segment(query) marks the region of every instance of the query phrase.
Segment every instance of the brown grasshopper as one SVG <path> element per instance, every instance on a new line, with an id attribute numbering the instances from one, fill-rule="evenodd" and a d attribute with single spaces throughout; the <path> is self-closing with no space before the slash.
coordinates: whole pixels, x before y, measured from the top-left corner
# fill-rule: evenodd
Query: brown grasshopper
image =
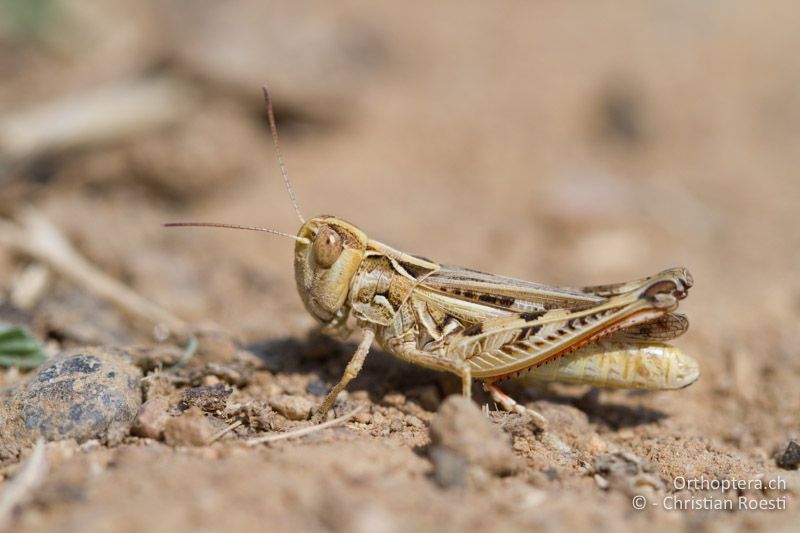
<path id="1" fill-rule="evenodd" d="M 519 405 L 496 385 L 507 377 L 525 382 L 560 381 L 607 387 L 649 389 L 678 389 L 689 385 L 699 377 L 697 362 L 665 342 L 686 332 L 689 320 L 675 311 L 694 281 L 686 268 L 668 269 L 653 276 L 625 283 L 577 288 L 554 287 L 443 264 L 396 250 L 367 236 L 361 229 L 337 217 L 324 215 L 306 221 L 300 212 L 279 146 L 271 100 L 265 87 L 264 93 L 276 155 L 291 202 L 302 225 L 297 236 L 265 228 L 211 223 L 173 223 L 166 226 L 207 226 L 259 230 L 295 239 L 294 269 L 298 292 L 308 312 L 323 325 L 323 330 L 345 338 L 358 328 L 363 337 L 340 379 L 320 405 L 316 417 L 324 415 L 350 381 L 357 376 L 374 341 L 386 351 L 413 364 L 459 375 L 464 396 L 470 397 L 473 378 L 481 380 L 486 391 L 506 410 L 531 414 L 538 423 L 545 423 L 541 415 Z"/>

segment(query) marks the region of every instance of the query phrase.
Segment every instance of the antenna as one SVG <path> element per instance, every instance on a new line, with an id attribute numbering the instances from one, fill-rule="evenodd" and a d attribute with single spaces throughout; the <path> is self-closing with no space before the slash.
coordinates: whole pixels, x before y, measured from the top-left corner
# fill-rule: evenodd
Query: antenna
<path id="1" fill-rule="evenodd" d="M 309 239 L 282 232 L 272 229 L 253 226 L 205 222 L 179 222 L 177 223 L 165 223 L 164 227 L 212 227 L 249 230 L 254 231 L 265 232 L 281 236 L 290 238 L 308 245 L 312 242 Z"/>
<path id="2" fill-rule="evenodd" d="M 302 224 L 306 222 L 300 211 L 294 192 L 288 177 L 288 172 L 280 149 L 276 124 L 274 116 L 272 102 L 266 84 L 262 89 L 267 108 L 269 123 L 273 140 L 274 148 L 279 164 L 282 177 L 284 182 L 294 209 L 298 217 Z"/>

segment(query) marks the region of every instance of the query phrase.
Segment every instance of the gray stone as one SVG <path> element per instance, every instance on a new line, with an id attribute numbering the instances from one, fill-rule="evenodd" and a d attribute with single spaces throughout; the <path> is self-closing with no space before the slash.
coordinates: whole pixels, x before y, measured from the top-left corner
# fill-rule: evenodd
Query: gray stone
<path id="1" fill-rule="evenodd" d="M 75 439 L 78 443 L 95 438 L 114 444 L 127 434 L 142 401 L 140 384 L 141 372 L 125 358 L 124 353 L 95 348 L 81 348 L 64 352 L 43 365 L 28 381 L 17 388 L 6 403 L 0 407 L 0 457 L 13 456 L 40 437 L 48 441 Z"/>
<path id="2" fill-rule="evenodd" d="M 776 458 L 776 462 L 780 468 L 787 469 L 797 469 L 800 464 L 800 444 L 793 440 L 791 440 L 784 451 Z"/>

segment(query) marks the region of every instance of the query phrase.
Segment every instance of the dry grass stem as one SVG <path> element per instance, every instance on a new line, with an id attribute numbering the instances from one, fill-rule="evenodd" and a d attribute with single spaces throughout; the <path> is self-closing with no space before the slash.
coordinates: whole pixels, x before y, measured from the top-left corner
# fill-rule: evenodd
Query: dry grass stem
<path id="1" fill-rule="evenodd" d="M 57 228 L 39 211 L 31 206 L 21 211 L 18 217 L 18 224 L 5 220 L 0 220 L 0 244 L 5 245 L 46 264 L 55 271 L 99 297 L 116 305 L 132 315 L 145 319 L 154 325 L 163 324 L 173 333 L 179 337 L 186 337 L 189 329 L 186 323 L 180 318 L 137 293 L 119 281 L 107 275 L 81 256 Z"/>
<path id="2" fill-rule="evenodd" d="M 216 433 L 209 439 L 208 444 L 214 443 L 225 435 L 242 425 L 242 420 L 238 420 L 233 423 L 227 427 L 221 430 Z"/>
<path id="3" fill-rule="evenodd" d="M 347 421 L 355 416 L 363 410 L 365 406 L 359 406 L 348 413 L 329 421 L 315 425 L 275 435 L 271 435 L 250 439 L 246 441 L 246 445 L 253 446 L 264 443 L 278 441 L 303 436 L 328 428 L 338 425 Z"/>
<path id="4" fill-rule="evenodd" d="M 121 140 L 143 132 L 175 123 L 185 117 L 191 110 L 195 99 L 193 93 L 187 86 L 167 77 L 161 77 L 126 80 L 92 88 L 75 95 L 60 96 L 50 101 L 0 116 L 0 155 L 15 160 L 32 158 L 40 153 Z"/>
<path id="5" fill-rule="evenodd" d="M 0 497 L 0 531 L 7 530 L 12 523 L 14 510 L 30 500 L 35 492 L 45 479 L 48 471 L 48 463 L 46 453 L 46 444 L 40 439 L 35 446 L 30 456 L 20 468 L 12 480 L 7 483 Z"/>

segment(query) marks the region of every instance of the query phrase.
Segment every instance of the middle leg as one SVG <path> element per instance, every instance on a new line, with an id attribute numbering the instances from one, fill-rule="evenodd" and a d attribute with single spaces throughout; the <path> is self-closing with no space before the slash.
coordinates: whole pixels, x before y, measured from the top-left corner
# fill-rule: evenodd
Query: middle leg
<path id="1" fill-rule="evenodd" d="M 427 352 L 413 348 L 402 346 L 390 351 L 402 359 L 417 365 L 440 371 L 445 371 L 453 373 L 459 376 L 462 382 L 462 395 L 471 400 L 471 393 L 472 377 L 470 364 L 465 361 L 459 360 L 455 360 L 444 355 L 431 352 Z"/>

